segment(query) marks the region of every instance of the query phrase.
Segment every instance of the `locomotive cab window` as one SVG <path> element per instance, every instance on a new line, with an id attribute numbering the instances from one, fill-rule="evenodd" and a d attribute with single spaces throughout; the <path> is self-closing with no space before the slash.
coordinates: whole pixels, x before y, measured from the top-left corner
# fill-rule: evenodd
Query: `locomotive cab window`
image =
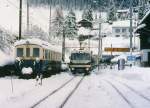
<path id="1" fill-rule="evenodd" d="M 33 48 L 33 57 L 39 57 L 39 48 Z"/>
<path id="2" fill-rule="evenodd" d="M 90 54 L 86 53 L 75 53 L 71 54 L 71 60 L 90 60 Z"/>
<path id="3" fill-rule="evenodd" d="M 23 48 L 17 48 L 17 57 L 23 57 Z"/>

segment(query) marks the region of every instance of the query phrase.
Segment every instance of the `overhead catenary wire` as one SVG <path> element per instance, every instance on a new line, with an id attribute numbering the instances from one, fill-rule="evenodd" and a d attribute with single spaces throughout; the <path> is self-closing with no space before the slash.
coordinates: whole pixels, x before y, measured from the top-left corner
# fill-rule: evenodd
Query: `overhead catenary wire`
<path id="1" fill-rule="evenodd" d="M 48 28 L 47 27 L 46 25 L 43 25 L 43 23 L 42 23 L 38 20 L 35 18 L 30 14 L 30 17 L 32 21 L 33 19 L 32 23 L 34 20 L 34 24 L 36 20 L 37 24 L 39 23 L 39 24 L 44 26 L 44 27 Z M 8 3 L 14 7 L 19 10 L 19 7 L 15 4 L 12 2 L 8 0 L 6 0 Z M 22 13 L 23 15 L 21 16 L 25 17 L 26 16 L 26 12 L 25 11 L 21 11 L 24 13 Z"/>

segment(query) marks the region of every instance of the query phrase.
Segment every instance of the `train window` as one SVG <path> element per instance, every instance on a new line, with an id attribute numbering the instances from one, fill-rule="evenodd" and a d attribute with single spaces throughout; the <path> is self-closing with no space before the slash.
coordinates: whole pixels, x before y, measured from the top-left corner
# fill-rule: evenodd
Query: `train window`
<path id="1" fill-rule="evenodd" d="M 39 57 L 39 48 L 33 48 L 33 57 Z"/>
<path id="2" fill-rule="evenodd" d="M 26 57 L 30 57 L 30 48 L 26 48 Z"/>
<path id="3" fill-rule="evenodd" d="M 49 59 L 51 59 L 51 51 L 49 51 Z"/>
<path id="4" fill-rule="evenodd" d="M 17 48 L 17 57 L 23 57 L 23 48 Z"/>
<path id="5" fill-rule="evenodd" d="M 45 59 L 48 59 L 48 50 L 45 50 Z"/>
<path id="6" fill-rule="evenodd" d="M 90 54 L 88 53 L 72 53 L 71 56 L 71 60 L 90 60 Z"/>

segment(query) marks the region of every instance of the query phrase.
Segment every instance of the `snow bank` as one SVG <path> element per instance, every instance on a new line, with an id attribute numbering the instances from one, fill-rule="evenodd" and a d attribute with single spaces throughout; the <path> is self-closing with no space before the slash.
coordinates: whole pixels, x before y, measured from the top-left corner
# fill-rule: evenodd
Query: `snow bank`
<path id="1" fill-rule="evenodd" d="M 119 59 L 125 59 L 123 60 L 127 61 L 127 55 L 123 54 L 123 55 L 118 56 L 112 59 L 111 62 L 118 62 Z"/>
<path id="2" fill-rule="evenodd" d="M 123 60 L 127 61 L 127 57 L 130 56 L 130 52 L 129 52 L 122 54 L 112 59 L 111 62 L 116 62 L 120 59 L 125 59 Z M 132 56 L 138 57 L 137 58 L 141 56 L 141 53 L 139 52 L 132 52 Z"/>
<path id="3" fill-rule="evenodd" d="M 32 74 L 33 71 L 31 67 L 25 68 L 25 66 L 22 70 L 22 74 Z"/>
<path id="4" fill-rule="evenodd" d="M 10 64 L 12 64 L 14 61 L 14 57 L 5 53 L 4 52 L 0 50 L 0 67 L 3 66 Z"/>

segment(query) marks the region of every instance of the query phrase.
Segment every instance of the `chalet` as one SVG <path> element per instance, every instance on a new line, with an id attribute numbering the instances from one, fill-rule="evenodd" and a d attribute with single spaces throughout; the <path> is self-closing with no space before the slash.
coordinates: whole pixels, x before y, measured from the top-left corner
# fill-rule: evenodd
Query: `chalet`
<path id="1" fill-rule="evenodd" d="M 129 31 L 130 25 L 130 20 L 120 20 L 122 21 L 117 21 L 113 22 L 112 27 L 112 36 L 115 37 L 124 37 L 128 38 L 130 34 L 130 29 Z M 133 24 L 133 28 L 134 30 L 137 24 L 136 20 L 135 22 L 134 20 L 133 22 L 132 26 Z"/>

